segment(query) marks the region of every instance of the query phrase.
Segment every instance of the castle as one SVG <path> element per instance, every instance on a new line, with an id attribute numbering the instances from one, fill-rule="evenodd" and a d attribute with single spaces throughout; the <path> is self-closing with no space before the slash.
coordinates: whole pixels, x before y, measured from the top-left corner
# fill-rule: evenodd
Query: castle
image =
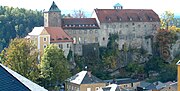
<path id="1" fill-rule="evenodd" d="M 92 16 L 92 18 L 62 18 L 61 15 L 61 11 L 55 3 L 56 2 L 53 2 L 49 10 L 50 11 L 44 12 L 44 27 L 35 27 L 29 35 L 32 40 L 36 41 L 39 50 L 42 51 L 49 44 L 53 43 L 58 44 L 59 48 L 63 49 L 66 57 L 71 49 L 75 54 L 82 55 L 83 50 L 82 46 L 84 45 L 93 44 L 97 44 L 102 47 L 107 47 L 108 40 L 109 36 L 110 33 L 114 34 L 118 34 L 119 38 L 117 41 L 118 45 L 118 48 L 121 50 L 125 44 L 132 47 L 133 48 L 139 48 L 143 47 L 150 55 L 152 52 L 152 44 L 154 36 L 158 28 L 160 28 L 160 20 L 158 16 L 153 10 L 149 9 L 123 9 L 123 6 L 118 3 L 118 4 L 114 5 L 114 9 L 94 9 Z"/>

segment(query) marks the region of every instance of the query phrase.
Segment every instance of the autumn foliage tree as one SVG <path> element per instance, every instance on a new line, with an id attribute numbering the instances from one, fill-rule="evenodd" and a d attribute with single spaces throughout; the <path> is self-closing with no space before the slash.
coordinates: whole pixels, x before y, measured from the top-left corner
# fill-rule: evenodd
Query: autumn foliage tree
<path id="1" fill-rule="evenodd" d="M 54 89 L 61 83 L 70 76 L 69 64 L 67 60 L 64 55 L 63 51 L 56 46 L 57 45 L 52 44 L 50 45 L 45 48 L 44 53 L 42 57 L 41 66 L 41 78 L 43 81 L 43 83 L 42 83 L 45 87 L 49 89 L 49 88 Z"/>
<path id="2" fill-rule="evenodd" d="M 38 61 L 38 54 L 36 48 L 30 41 L 31 40 L 25 39 L 20 39 L 14 38 L 16 39 L 12 40 L 11 41 L 8 48 L 4 49 L 1 54 L 2 59 L 3 59 L 2 63 L 7 66 L 11 69 L 20 74 L 33 81 L 36 81 L 38 79 L 38 75 L 39 73 L 37 61 Z"/>

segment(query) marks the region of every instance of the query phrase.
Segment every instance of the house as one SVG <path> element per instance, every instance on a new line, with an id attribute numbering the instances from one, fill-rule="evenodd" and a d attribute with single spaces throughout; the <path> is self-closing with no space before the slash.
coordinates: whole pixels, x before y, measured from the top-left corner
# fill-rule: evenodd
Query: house
<path id="1" fill-rule="evenodd" d="M 100 88 L 98 91 L 122 91 L 118 85 L 116 84 L 111 84 L 105 87 Z"/>
<path id="2" fill-rule="evenodd" d="M 81 52 L 83 51 L 82 46 L 83 44 L 87 44 L 86 45 L 90 43 L 90 44 L 94 43 L 98 43 L 98 33 L 99 27 L 95 18 L 65 18 L 61 18 L 61 11 L 55 3 L 56 2 L 53 2 L 49 10 L 50 11 L 44 12 L 44 27 L 61 27 L 68 35 L 72 37 L 74 46 L 74 52 L 79 55 L 80 55 L 84 54 Z"/>
<path id="3" fill-rule="evenodd" d="M 44 88 L 40 86 L 26 78 L 22 76 L 16 72 L 8 68 L 1 64 L 0 65 L 0 91 L 49 91 Z"/>
<path id="4" fill-rule="evenodd" d="M 177 67 L 177 80 L 178 78 L 177 85 L 177 91 L 179 91 L 180 89 L 180 60 L 176 63 Z"/>
<path id="5" fill-rule="evenodd" d="M 32 43 L 36 43 L 34 44 L 38 46 L 37 47 L 41 54 L 42 53 L 44 52 L 44 48 L 48 47 L 46 46 L 50 44 L 55 44 L 64 51 L 64 54 L 66 58 L 67 56 L 68 55 L 70 50 L 74 51 L 73 50 L 73 41 L 69 35 L 66 32 L 65 33 L 61 27 L 34 27 L 34 29 L 28 34 L 29 38 L 34 42 Z"/>
<path id="6" fill-rule="evenodd" d="M 159 91 L 178 91 L 177 88 L 177 82 L 169 84 L 166 84 L 166 87 L 163 88 Z"/>
<path id="7" fill-rule="evenodd" d="M 105 83 L 100 79 L 96 77 L 91 74 L 91 71 L 82 71 L 73 76 L 67 79 L 66 84 L 66 91 L 98 91 L 101 87 L 105 87 L 106 83 Z"/>
<path id="8" fill-rule="evenodd" d="M 138 48 L 142 47 L 146 50 L 147 50 L 149 54 L 152 54 L 152 49 L 151 45 L 154 39 L 154 36 L 158 28 L 160 28 L 160 20 L 158 16 L 153 10 L 149 9 L 123 9 L 123 6 L 119 4 L 114 5 L 114 9 L 95 9 L 92 15 L 93 18 L 97 18 L 96 19 L 100 28 L 98 32 L 99 32 L 99 36 L 98 41 L 99 39 L 99 45 L 102 46 L 106 47 L 108 42 L 109 34 L 110 33 L 119 35 L 119 38 L 117 42 L 119 45 L 119 49 L 123 49 L 123 45 L 131 46 L 131 48 Z"/>
<path id="9" fill-rule="evenodd" d="M 123 78 L 121 79 L 117 79 L 109 80 L 105 80 L 106 83 L 111 84 L 116 84 L 122 89 L 127 90 L 127 89 L 131 90 L 135 90 L 137 87 L 138 86 L 140 85 L 140 80 L 136 79 L 127 78 Z"/>
<path id="10" fill-rule="evenodd" d="M 137 87 L 137 91 L 145 91 L 143 90 L 147 91 L 145 90 L 150 91 L 160 91 L 167 86 L 166 85 L 166 84 L 163 83 L 159 81 L 152 83 L 145 82 L 141 82 L 139 86 Z"/>

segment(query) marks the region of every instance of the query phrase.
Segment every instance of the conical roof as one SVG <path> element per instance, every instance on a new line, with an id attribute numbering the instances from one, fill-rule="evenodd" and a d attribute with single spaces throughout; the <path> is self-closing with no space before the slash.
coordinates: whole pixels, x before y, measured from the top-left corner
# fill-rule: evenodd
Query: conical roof
<path id="1" fill-rule="evenodd" d="M 55 3 L 54 0 L 53 2 L 49 10 L 49 11 L 53 11 L 60 12 L 61 11 Z"/>

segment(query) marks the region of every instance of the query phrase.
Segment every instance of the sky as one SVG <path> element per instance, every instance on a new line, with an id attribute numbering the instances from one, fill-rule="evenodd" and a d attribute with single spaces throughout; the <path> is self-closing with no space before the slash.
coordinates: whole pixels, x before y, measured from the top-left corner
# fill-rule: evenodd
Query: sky
<path id="1" fill-rule="evenodd" d="M 178 8 L 180 4 L 180 0 L 0 0 L 0 5 L 5 6 L 9 6 L 23 8 L 35 10 L 45 10 L 47 11 L 50 7 L 53 1 L 55 1 L 55 2 L 62 12 L 63 13 L 67 12 L 65 11 L 76 10 L 80 10 L 80 9 L 84 11 L 93 12 L 93 11 L 95 8 L 102 9 L 112 9 L 113 7 L 116 3 L 120 3 L 123 7 L 125 9 L 153 9 L 156 13 L 160 15 L 166 11 L 170 11 L 174 13 L 176 14 L 174 15 L 180 15 L 180 8 Z"/>

